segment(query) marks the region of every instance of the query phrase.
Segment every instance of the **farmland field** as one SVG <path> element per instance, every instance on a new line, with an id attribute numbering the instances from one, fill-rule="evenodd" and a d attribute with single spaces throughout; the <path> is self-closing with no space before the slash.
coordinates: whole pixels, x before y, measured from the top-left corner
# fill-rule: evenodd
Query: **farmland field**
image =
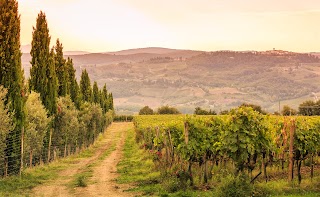
<path id="1" fill-rule="evenodd" d="M 160 174 L 155 181 L 160 189 L 156 191 L 146 190 L 154 194 L 166 193 L 173 195 L 180 195 L 182 191 L 187 191 L 188 195 L 197 195 L 205 191 L 210 195 L 222 195 L 221 192 L 225 194 L 234 195 L 234 189 L 249 195 L 262 196 L 270 195 L 275 196 L 320 196 L 320 165 L 319 155 L 320 141 L 320 117 L 290 117 L 262 115 L 249 108 L 239 108 L 232 111 L 230 115 L 218 116 L 166 115 L 136 116 L 134 120 L 136 140 L 153 161 L 154 170 Z"/>

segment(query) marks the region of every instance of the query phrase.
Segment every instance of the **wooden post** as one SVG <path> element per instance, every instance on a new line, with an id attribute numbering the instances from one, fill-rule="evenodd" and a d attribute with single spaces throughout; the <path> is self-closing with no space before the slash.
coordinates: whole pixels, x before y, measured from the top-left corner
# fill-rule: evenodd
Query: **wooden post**
<path id="1" fill-rule="evenodd" d="M 24 146 L 24 127 L 22 127 L 21 134 L 21 154 L 20 169 L 20 173 L 19 171 L 20 176 L 21 176 L 23 168 L 23 160 L 24 148 L 23 150 Z"/>
<path id="2" fill-rule="evenodd" d="M 314 172 L 314 164 L 313 159 L 313 155 L 312 153 L 311 160 L 311 170 L 310 174 L 311 182 L 313 180 Z"/>
<path id="3" fill-rule="evenodd" d="M 67 153 L 67 144 L 65 142 L 64 151 L 64 157 L 66 157 Z"/>
<path id="4" fill-rule="evenodd" d="M 170 168 L 171 168 L 174 161 L 174 150 L 172 141 L 170 129 L 168 129 L 167 133 L 170 145 L 170 157 L 171 159 L 170 164 Z"/>
<path id="5" fill-rule="evenodd" d="M 49 164 L 50 160 L 50 150 L 51 146 L 52 134 L 52 130 L 53 130 L 51 127 L 50 132 L 49 140 L 48 149 L 48 156 L 47 161 Z"/>
<path id="6" fill-rule="evenodd" d="M 293 164 L 294 166 L 293 161 L 294 163 L 293 153 L 294 137 L 295 125 L 295 121 L 293 120 L 291 121 L 290 136 L 289 153 L 289 162 L 288 177 L 288 181 L 291 182 L 293 181 Z"/>
<path id="7" fill-rule="evenodd" d="M 185 139 L 185 143 L 188 144 L 188 137 L 189 133 L 188 128 L 188 123 L 186 122 L 184 122 L 184 129 Z"/>
<path id="8" fill-rule="evenodd" d="M 30 153 L 30 157 L 29 155 L 30 159 L 29 157 L 29 164 L 31 169 L 32 167 L 33 154 L 33 150 L 31 148 Z"/>
<path id="9" fill-rule="evenodd" d="M 53 153 L 53 160 L 55 161 L 57 157 L 56 150 L 56 146 L 54 146 Z"/>
<path id="10" fill-rule="evenodd" d="M 8 175 L 8 158 L 6 158 L 5 161 L 5 168 L 4 177 L 7 177 Z"/>

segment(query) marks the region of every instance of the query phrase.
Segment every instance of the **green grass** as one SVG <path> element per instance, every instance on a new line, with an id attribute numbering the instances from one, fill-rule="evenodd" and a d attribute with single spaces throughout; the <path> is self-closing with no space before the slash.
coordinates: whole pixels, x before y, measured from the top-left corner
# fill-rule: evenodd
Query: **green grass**
<path id="1" fill-rule="evenodd" d="M 88 148 L 82 151 L 78 154 L 69 156 L 65 158 L 59 159 L 55 161 L 45 165 L 40 166 L 36 166 L 31 169 L 25 169 L 22 173 L 21 177 L 19 176 L 12 176 L 5 178 L 0 179 L 0 196 L 29 196 L 33 188 L 46 182 L 60 178 L 59 177 L 59 172 L 67 169 L 78 163 L 80 160 L 92 157 L 95 153 L 95 151 L 103 145 L 102 139 L 104 139 L 103 134 L 100 134 L 98 138 L 94 144 Z M 84 172 L 76 176 L 75 177 L 74 185 L 79 185 L 87 184 L 87 179 L 92 173 L 92 169 L 89 169 Z M 109 153 L 105 153 L 100 157 L 104 157 Z M 111 153 L 112 147 L 107 152 Z"/>
<path id="2" fill-rule="evenodd" d="M 0 179 L 0 196 L 24 196 L 28 194 L 32 188 L 45 182 L 49 180 L 52 180 L 58 178 L 58 172 L 68 167 L 67 163 L 69 162 L 69 158 L 64 160 L 66 161 L 60 163 L 54 162 L 48 165 L 42 166 L 38 166 L 32 169 L 28 169 L 23 172 L 21 176 L 11 176 L 6 178 Z"/>

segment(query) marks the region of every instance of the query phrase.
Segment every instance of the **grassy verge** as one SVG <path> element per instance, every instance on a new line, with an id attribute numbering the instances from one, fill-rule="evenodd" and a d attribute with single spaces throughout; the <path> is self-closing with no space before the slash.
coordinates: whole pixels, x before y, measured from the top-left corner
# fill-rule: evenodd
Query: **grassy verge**
<path id="1" fill-rule="evenodd" d="M 25 169 L 21 176 L 12 176 L 5 178 L 0 179 L 0 196 L 29 196 L 31 192 L 32 188 L 49 181 L 54 180 L 59 178 L 59 172 L 71 168 L 77 164 L 77 163 L 83 159 L 89 158 L 93 156 L 96 150 L 102 146 L 105 133 L 100 135 L 95 143 L 87 149 L 83 150 L 79 154 L 66 157 L 45 165 L 40 166 L 36 166 L 31 169 Z M 105 153 L 101 156 L 104 156 L 108 153 Z"/>
<path id="2" fill-rule="evenodd" d="M 124 148 L 124 156 L 122 161 L 118 165 L 118 172 L 120 175 L 117 179 L 118 184 L 125 183 L 133 185 L 134 187 L 126 192 L 137 192 L 144 196 L 188 196 L 192 197 L 205 196 L 220 196 L 225 192 L 223 184 L 228 181 L 227 178 L 221 175 L 223 181 L 212 185 L 211 189 L 207 190 L 206 188 L 188 188 L 184 190 L 173 188 L 176 187 L 180 187 L 178 182 L 174 177 L 168 178 L 162 177 L 159 171 L 157 171 L 152 159 L 151 154 L 147 151 L 140 148 L 140 145 L 135 142 L 135 133 L 132 127 L 128 132 Z M 292 187 L 286 180 L 277 180 L 266 183 L 263 182 L 259 183 L 258 182 L 253 185 L 255 196 L 279 196 L 296 197 L 300 196 L 307 197 L 313 197 L 320 196 L 320 177 L 318 176 L 312 181 L 304 179 L 301 185 Z M 240 188 L 233 187 L 237 190 Z M 242 184 L 240 181 L 240 187 Z"/>

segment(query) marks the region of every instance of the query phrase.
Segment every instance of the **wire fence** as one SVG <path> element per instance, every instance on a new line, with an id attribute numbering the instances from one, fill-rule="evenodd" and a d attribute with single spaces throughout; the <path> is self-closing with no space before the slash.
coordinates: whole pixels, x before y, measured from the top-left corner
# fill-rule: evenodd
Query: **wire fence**
<path id="1" fill-rule="evenodd" d="M 87 127 L 80 132 L 76 132 L 75 128 L 75 132 L 72 138 L 67 139 L 67 137 L 63 138 L 60 131 L 56 130 L 52 128 L 47 130 L 40 146 L 35 142 L 26 142 L 27 137 L 23 128 L 20 135 L 10 135 L 10 137 L 6 139 L 5 143 L 0 144 L 0 176 L 5 177 L 12 175 L 21 174 L 24 169 L 39 165 L 45 164 L 67 156 L 79 153 L 81 150 L 85 149 L 95 142 L 100 133 L 104 132 L 105 128 L 109 126 L 112 122 L 112 118 L 108 117 L 106 123 L 105 121 L 103 129 L 98 129 L 95 127 Z"/>

